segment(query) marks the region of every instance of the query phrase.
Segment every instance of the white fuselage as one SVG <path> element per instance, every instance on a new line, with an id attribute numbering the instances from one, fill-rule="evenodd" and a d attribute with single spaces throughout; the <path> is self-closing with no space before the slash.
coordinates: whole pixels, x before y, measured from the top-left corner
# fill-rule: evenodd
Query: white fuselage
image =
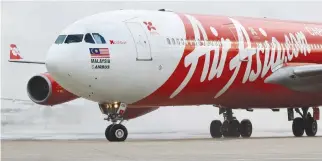
<path id="1" fill-rule="evenodd" d="M 184 26 L 178 15 L 170 12 L 163 12 L 153 11 L 149 12 L 143 11 L 129 11 L 125 12 L 121 10 L 97 14 L 80 20 L 74 23 L 61 32 L 60 35 L 66 35 L 94 33 L 98 33 L 103 36 L 106 42 L 105 44 L 92 44 L 84 41 L 76 43 L 69 43 L 53 44 L 49 50 L 46 62 L 48 71 L 59 84 L 71 92 L 81 97 L 97 102 L 104 102 L 121 101 L 130 104 L 146 97 L 162 85 L 168 79 L 175 69 L 184 51 L 184 45 L 170 46 L 167 42 L 167 37 L 185 38 L 185 33 Z M 97 59 L 91 57 L 89 48 L 108 48 L 110 56 L 109 60 L 105 59 L 101 60 Z M 156 25 L 155 30 L 149 31 L 148 26 L 143 22 L 154 22 L 150 28 Z M 94 69 L 96 68 L 109 68 L 107 69 Z"/>

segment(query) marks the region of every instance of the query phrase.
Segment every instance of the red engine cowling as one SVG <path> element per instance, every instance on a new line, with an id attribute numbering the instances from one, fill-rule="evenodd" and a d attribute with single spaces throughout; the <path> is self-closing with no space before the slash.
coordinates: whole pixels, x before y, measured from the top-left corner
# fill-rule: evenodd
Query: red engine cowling
<path id="1" fill-rule="evenodd" d="M 152 107 L 138 108 L 134 108 L 128 107 L 123 115 L 123 118 L 126 120 L 133 119 L 144 115 L 158 109 L 160 107 Z"/>
<path id="2" fill-rule="evenodd" d="M 34 102 L 38 104 L 45 105 L 55 105 L 67 102 L 75 99 L 79 97 L 69 92 L 63 88 L 51 77 L 49 73 L 44 73 L 39 75 L 34 76 L 28 81 L 27 86 L 27 92 L 30 99 Z"/>

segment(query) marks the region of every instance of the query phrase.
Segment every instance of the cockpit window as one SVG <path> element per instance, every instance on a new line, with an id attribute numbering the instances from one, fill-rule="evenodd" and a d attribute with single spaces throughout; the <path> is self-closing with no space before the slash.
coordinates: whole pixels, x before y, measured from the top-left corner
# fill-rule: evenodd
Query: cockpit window
<path id="1" fill-rule="evenodd" d="M 55 41 L 55 44 L 59 44 L 66 43 L 66 44 L 73 43 L 78 43 L 83 41 L 83 37 L 86 43 L 97 44 L 106 44 L 106 42 L 103 36 L 98 33 L 87 33 L 86 35 L 82 34 L 64 35 L 59 35 Z"/>
<path id="2" fill-rule="evenodd" d="M 87 33 L 85 36 L 84 40 L 86 41 L 84 42 L 95 44 L 95 42 L 93 38 L 90 33 Z"/>
<path id="3" fill-rule="evenodd" d="M 55 43 L 56 44 L 62 44 L 64 41 L 67 35 L 59 35 L 56 40 Z"/>
<path id="4" fill-rule="evenodd" d="M 97 33 L 93 33 L 93 36 L 97 44 L 105 44 L 106 42 L 104 38 L 104 37 Z"/>
<path id="5" fill-rule="evenodd" d="M 73 35 L 68 35 L 65 41 L 65 43 L 69 44 L 70 43 L 77 43 L 82 42 L 83 38 L 83 34 L 77 34 Z"/>

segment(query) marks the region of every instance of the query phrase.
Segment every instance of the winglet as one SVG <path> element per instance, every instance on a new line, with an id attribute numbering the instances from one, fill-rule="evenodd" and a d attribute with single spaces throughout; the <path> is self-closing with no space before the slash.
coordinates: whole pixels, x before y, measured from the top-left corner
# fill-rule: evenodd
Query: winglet
<path id="1" fill-rule="evenodd" d="M 19 60 L 23 59 L 20 54 L 20 52 L 16 45 L 17 44 L 10 44 L 10 60 Z"/>
<path id="2" fill-rule="evenodd" d="M 19 63 L 23 63 L 38 64 L 45 64 L 45 62 L 43 61 L 27 61 L 23 60 L 23 57 L 22 57 L 20 52 L 19 49 L 18 49 L 16 44 L 10 44 L 10 55 L 9 62 Z"/>

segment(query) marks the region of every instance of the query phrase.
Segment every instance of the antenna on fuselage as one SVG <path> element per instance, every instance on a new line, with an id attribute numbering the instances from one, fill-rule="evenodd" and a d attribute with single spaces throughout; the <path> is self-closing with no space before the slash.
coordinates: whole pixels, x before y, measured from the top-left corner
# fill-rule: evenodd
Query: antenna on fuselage
<path id="1" fill-rule="evenodd" d="M 169 12 L 174 12 L 172 10 L 166 9 L 158 9 L 158 11 Z"/>

